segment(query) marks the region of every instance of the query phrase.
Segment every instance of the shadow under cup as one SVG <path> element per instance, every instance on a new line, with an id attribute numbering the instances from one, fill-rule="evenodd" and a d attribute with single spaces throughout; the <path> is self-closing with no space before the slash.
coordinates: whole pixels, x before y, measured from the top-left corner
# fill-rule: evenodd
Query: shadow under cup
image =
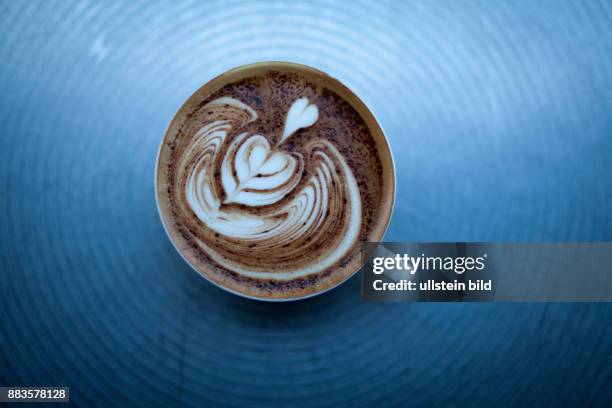
<path id="1" fill-rule="evenodd" d="M 336 79 L 314 68 L 299 64 L 284 62 L 261 62 L 235 68 L 211 80 L 196 91 L 181 107 L 175 115 L 164 135 L 157 158 L 155 180 L 156 201 L 161 219 L 167 234 L 175 248 L 187 263 L 202 276 L 214 284 L 230 292 L 250 299 L 270 301 L 285 301 L 303 299 L 325 292 L 337 286 L 355 274 L 362 267 L 362 258 L 354 255 L 343 270 L 340 277 L 325 287 L 313 287 L 311 292 L 297 296 L 276 293 L 272 296 L 262 296 L 245 290 L 238 285 L 234 285 L 226 279 L 222 279 L 215 269 L 214 262 L 205 263 L 200 260 L 201 256 L 184 237 L 173 218 L 167 176 L 165 171 L 172 159 L 172 150 L 167 142 L 174 139 L 183 125 L 206 98 L 225 86 L 247 78 L 263 75 L 272 70 L 279 73 L 296 74 L 315 84 L 332 90 L 345 101 L 361 116 L 374 140 L 376 150 L 382 165 L 382 179 L 381 198 L 377 207 L 376 216 L 371 221 L 366 242 L 379 242 L 386 232 L 391 216 L 395 199 L 396 179 L 392 154 L 387 138 L 371 111 L 353 92 Z"/>

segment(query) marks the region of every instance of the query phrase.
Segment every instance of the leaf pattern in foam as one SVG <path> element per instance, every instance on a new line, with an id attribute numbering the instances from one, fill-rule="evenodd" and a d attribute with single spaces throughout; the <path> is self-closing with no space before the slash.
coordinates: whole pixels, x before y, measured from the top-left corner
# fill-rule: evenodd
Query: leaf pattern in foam
<path id="1" fill-rule="evenodd" d="M 224 158 L 221 171 L 221 181 L 226 195 L 224 203 L 235 203 L 253 206 L 260 206 L 272 204 L 278 202 L 298 184 L 302 167 L 302 162 L 300 156 L 293 156 L 285 152 L 272 149 L 268 141 L 264 136 L 258 135 L 249 136 L 245 133 L 238 136 L 230 146 Z"/>

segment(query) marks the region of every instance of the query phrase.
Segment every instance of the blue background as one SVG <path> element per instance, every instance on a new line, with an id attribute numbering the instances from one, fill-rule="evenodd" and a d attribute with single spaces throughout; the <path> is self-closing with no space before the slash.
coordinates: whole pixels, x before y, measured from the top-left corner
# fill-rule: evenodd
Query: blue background
<path id="1" fill-rule="evenodd" d="M 287 304 L 267 304 L 241 299 L 212 286 L 191 270 L 174 250 L 163 231 L 155 207 L 153 181 L 155 157 L 163 131 L 180 105 L 201 84 L 231 67 L 260 60 L 285 60 L 309 64 L 338 77 L 366 101 L 385 128 L 394 152 L 398 176 L 397 203 L 387 241 L 612 241 L 612 4 L 608 1 L 286 2 L 134 2 L 6 1 L 0 1 L 0 385 L 70 385 L 72 401 L 80 405 L 287 406 L 459 405 L 612 404 L 612 304 L 361 304 L 359 277 L 318 298 Z"/>

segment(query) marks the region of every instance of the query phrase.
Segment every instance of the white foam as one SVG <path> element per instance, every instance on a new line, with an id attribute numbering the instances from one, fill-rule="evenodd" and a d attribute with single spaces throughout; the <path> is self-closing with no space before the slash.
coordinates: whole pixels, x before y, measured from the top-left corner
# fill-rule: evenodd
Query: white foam
<path id="1" fill-rule="evenodd" d="M 280 248 L 285 244 L 315 236 L 330 240 L 329 235 L 323 236 L 316 231 L 327 227 L 336 232 L 338 221 L 342 226 L 341 235 L 331 237 L 335 242 L 326 254 L 316 261 L 312 260 L 281 271 L 273 272 L 262 271 L 223 256 L 212 246 L 198 238 L 199 245 L 219 264 L 240 274 L 254 278 L 288 280 L 323 271 L 338 262 L 356 244 L 361 226 L 361 204 L 358 186 L 350 168 L 334 145 L 324 140 L 316 140 L 312 146 L 314 152 L 310 159 L 317 162 L 312 175 L 300 191 L 294 191 L 303 176 L 304 160 L 301 156 L 284 151 L 279 147 L 272 147 L 265 136 L 243 132 L 234 138 L 226 149 L 222 149 L 233 126 L 245 124 L 232 122 L 228 116 L 227 120 L 217 120 L 206 125 L 198 131 L 182 157 L 179 169 L 188 172 L 185 195 L 188 203 L 196 216 L 210 229 L 229 238 L 262 244 L 272 248 Z M 308 98 L 300 98 L 294 102 L 289 110 L 281 142 L 300 128 L 311 126 L 319 118 L 316 105 L 308 105 Z M 225 194 L 223 204 L 238 203 L 253 207 L 274 204 L 290 194 L 293 198 L 279 207 L 260 215 L 243 211 L 236 211 L 221 204 L 222 192 L 217 191 L 214 176 L 217 157 L 221 151 L 226 151 L 221 163 L 221 184 Z M 243 103 L 232 98 L 224 97 L 211 102 L 205 106 L 239 110 L 241 119 L 248 122 L 256 119 L 256 112 Z M 339 201 L 343 198 L 347 200 L 346 204 Z"/>
<path id="2" fill-rule="evenodd" d="M 317 106 L 313 104 L 309 104 L 308 98 L 302 97 L 293 102 L 288 112 L 285 122 L 284 131 L 278 144 L 280 144 L 300 128 L 305 128 L 313 125 L 317 121 L 319 112 Z"/>
<path id="3" fill-rule="evenodd" d="M 207 225 L 211 228 L 232 238 L 249 239 L 253 242 L 276 240 L 278 247 L 285 243 L 315 232 L 327 218 L 344 217 L 343 211 L 348 211 L 345 222 L 347 227 L 339 243 L 324 257 L 314 262 L 309 262 L 284 271 L 268 272 L 249 269 L 237 262 L 232 261 L 216 253 L 214 249 L 201 240 L 199 242 L 213 257 L 215 261 L 227 268 L 246 276 L 258 279 L 290 280 L 320 272 L 336 264 L 356 243 L 361 227 L 361 203 L 358 185 L 347 164 L 331 144 L 326 145 L 332 150 L 336 160 L 340 163 L 348 195 L 347 204 L 343 204 L 342 208 L 335 207 L 336 212 L 326 217 L 327 204 L 332 198 L 333 191 L 330 187 L 333 177 L 337 173 L 321 169 L 332 162 L 323 152 L 316 153 L 322 155 L 321 166 L 305 188 L 289 203 L 273 213 L 266 216 L 257 216 L 249 214 L 222 214 Z M 284 219 L 279 219 L 279 215 L 285 215 Z"/>
<path id="4" fill-rule="evenodd" d="M 259 206 L 272 204 L 278 202 L 296 186 L 300 179 L 300 175 L 295 170 L 302 167 L 301 158 L 293 156 L 282 151 L 272 151 L 267 139 L 260 135 L 249 136 L 245 133 L 236 138 L 230 146 L 223 160 L 221 171 L 221 179 L 226 195 L 224 203 L 237 203 L 252 206 Z"/>
<path id="5" fill-rule="evenodd" d="M 221 107 L 225 107 L 226 104 L 228 108 L 235 108 L 247 112 L 249 116 L 247 123 L 251 122 L 257 119 L 258 116 L 255 110 L 254 110 L 249 106 L 238 100 L 230 97 L 222 97 L 214 100 L 208 103 L 204 107 L 204 111 L 207 108 Z"/>

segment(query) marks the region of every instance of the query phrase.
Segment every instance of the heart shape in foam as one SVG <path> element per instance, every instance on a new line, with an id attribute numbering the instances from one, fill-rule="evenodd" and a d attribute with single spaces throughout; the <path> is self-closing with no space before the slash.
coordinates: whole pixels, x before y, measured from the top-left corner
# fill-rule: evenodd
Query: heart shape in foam
<path id="1" fill-rule="evenodd" d="M 253 206 L 260 206 L 272 204 L 279 201 L 296 186 L 299 181 L 302 165 L 301 160 L 285 152 L 272 149 L 268 141 L 264 136 L 256 135 L 249 137 L 244 133 L 239 136 L 231 144 L 224 158 L 221 170 L 221 181 L 226 194 L 225 203 L 235 203 Z"/>

